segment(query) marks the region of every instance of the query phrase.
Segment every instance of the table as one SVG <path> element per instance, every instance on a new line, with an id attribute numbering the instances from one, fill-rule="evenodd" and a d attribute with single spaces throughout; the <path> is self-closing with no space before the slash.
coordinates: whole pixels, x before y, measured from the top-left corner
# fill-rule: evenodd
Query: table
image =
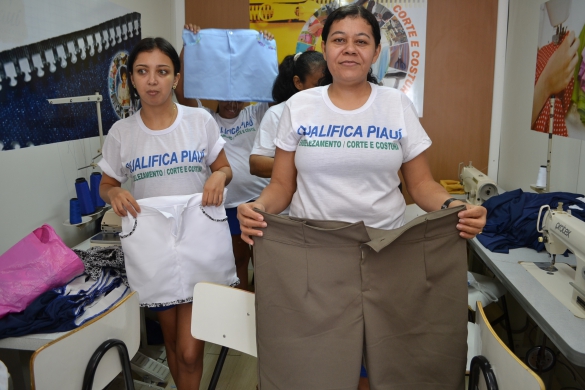
<path id="1" fill-rule="evenodd" d="M 550 262 L 547 251 L 539 252 L 529 248 L 521 248 L 510 250 L 509 254 L 494 253 L 485 247 L 475 238 L 469 241 L 471 247 L 529 315 L 543 332 L 556 346 L 569 361 L 578 366 L 585 367 L 585 320 L 576 317 L 530 274 L 525 269 L 519 262 Z M 574 255 L 570 254 L 569 257 L 557 256 L 556 262 L 575 266 L 576 262 Z"/>

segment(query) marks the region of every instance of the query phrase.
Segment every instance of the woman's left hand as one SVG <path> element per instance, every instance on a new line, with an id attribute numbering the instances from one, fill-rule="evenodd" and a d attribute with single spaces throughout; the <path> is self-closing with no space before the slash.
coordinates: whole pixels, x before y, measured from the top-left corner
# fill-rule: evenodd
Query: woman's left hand
<path id="1" fill-rule="evenodd" d="M 273 40 L 274 38 L 274 36 L 270 31 L 266 30 L 261 30 L 263 31 L 259 31 L 264 37 L 265 39 L 269 40 Z"/>
<path id="2" fill-rule="evenodd" d="M 486 223 L 487 210 L 483 206 L 479 206 L 468 204 L 466 204 L 467 209 L 460 211 L 458 215 L 459 219 L 459 223 L 457 224 L 457 228 L 460 232 L 460 236 L 463 238 L 470 239 L 474 238 L 476 235 L 481 233 Z"/>
<path id="3" fill-rule="evenodd" d="M 220 206 L 223 202 L 223 194 L 225 186 L 226 177 L 225 173 L 220 171 L 216 171 L 209 177 L 205 183 L 203 190 L 202 201 L 202 206 Z"/>

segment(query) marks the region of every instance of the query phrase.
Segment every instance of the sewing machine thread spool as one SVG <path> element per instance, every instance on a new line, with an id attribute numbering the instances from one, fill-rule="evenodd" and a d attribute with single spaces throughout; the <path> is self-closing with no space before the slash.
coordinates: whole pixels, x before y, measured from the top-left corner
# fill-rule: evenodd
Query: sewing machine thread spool
<path id="1" fill-rule="evenodd" d="M 93 204 L 91 197 L 89 186 L 85 178 L 78 178 L 75 183 L 76 193 L 77 193 L 77 197 L 80 203 L 81 215 L 87 215 L 91 214 L 95 212 L 95 207 Z"/>
<path id="2" fill-rule="evenodd" d="M 546 187 L 546 181 L 547 175 L 546 166 L 540 166 L 536 183 L 536 187 L 542 187 L 542 188 Z"/>
<path id="3" fill-rule="evenodd" d="M 69 221 L 71 225 L 78 224 L 82 222 L 81 213 L 81 208 L 79 200 L 76 198 L 71 198 L 70 201 L 70 216 Z"/>
<path id="4" fill-rule="evenodd" d="M 99 188 L 102 176 L 102 174 L 98 172 L 93 172 L 90 176 L 90 186 L 91 196 L 92 202 L 95 208 L 97 208 L 105 206 L 105 203 L 99 194 Z"/>

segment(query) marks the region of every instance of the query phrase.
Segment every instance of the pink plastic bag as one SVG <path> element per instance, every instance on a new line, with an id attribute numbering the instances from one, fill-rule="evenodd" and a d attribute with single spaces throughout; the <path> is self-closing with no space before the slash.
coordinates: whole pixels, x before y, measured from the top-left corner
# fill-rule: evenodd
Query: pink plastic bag
<path id="1" fill-rule="evenodd" d="M 51 226 L 46 224 L 29 234 L 0 256 L 0 319 L 7 314 L 22 311 L 37 297 L 50 289 L 64 285 L 74 277 L 84 272 L 84 265 L 78 256 L 64 244 Z"/>

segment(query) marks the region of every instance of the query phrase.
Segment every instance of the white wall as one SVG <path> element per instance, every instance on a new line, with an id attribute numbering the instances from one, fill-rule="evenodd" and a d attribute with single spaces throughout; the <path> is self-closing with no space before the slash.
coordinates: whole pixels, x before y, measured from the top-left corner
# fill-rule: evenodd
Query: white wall
<path id="1" fill-rule="evenodd" d="M 86 225 L 82 228 L 64 226 L 63 222 L 69 218 L 69 198 L 76 197 L 74 183 L 76 178 L 82 176 L 89 180 L 92 169 L 76 170 L 89 164 L 92 157 L 96 156 L 100 141 L 96 138 L 58 143 L 0 152 L 0 255 L 20 239 L 42 224 L 50 224 L 67 244 L 72 246 L 88 238 L 93 231 L 93 226 Z M 111 0 L 111 2 L 127 9 L 141 13 L 142 37 L 159 36 L 166 38 L 180 50 L 181 44 L 178 33 L 185 22 L 180 17 L 184 14 L 184 0 Z M 47 0 L 31 0 L 42 6 Z M 106 0 L 102 0 L 105 8 L 111 3 Z M 83 19 L 89 16 L 81 14 L 75 17 Z"/>
<path id="2" fill-rule="evenodd" d="M 548 135 L 530 130 L 530 125 L 539 30 L 540 6 L 544 1 L 540 0 L 509 0 L 509 17 L 505 72 L 504 77 L 504 90 L 502 102 L 502 122 L 500 142 L 500 154 L 498 172 L 498 184 L 505 190 L 520 189 L 531 192 L 530 185 L 536 183 L 539 165 L 546 165 L 547 159 Z M 561 191 L 585 193 L 585 160 L 585 142 L 574 139 L 554 136 L 552 154 L 551 191 Z"/>

